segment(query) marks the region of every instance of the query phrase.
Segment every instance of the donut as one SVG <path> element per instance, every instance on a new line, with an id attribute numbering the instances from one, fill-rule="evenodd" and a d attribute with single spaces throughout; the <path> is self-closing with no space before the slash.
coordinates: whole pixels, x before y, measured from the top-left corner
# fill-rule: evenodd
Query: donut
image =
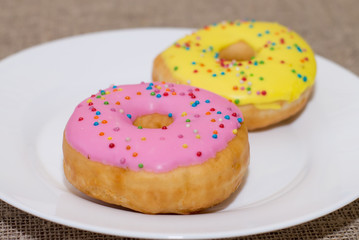
<path id="1" fill-rule="evenodd" d="M 65 127 L 63 141 L 63 163 L 65 176 L 72 185 L 84 193 L 96 199 L 140 212 L 149 214 L 166 213 L 189 214 L 215 205 L 226 199 L 238 188 L 246 173 L 249 162 L 249 153 L 248 132 L 241 112 L 235 105 L 224 98 L 211 92 L 195 87 L 170 83 L 143 83 L 131 85 L 111 86 L 88 97 L 76 107 Z"/>
<path id="2" fill-rule="evenodd" d="M 228 99 L 238 106 L 245 117 L 248 130 L 253 130 L 266 127 L 282 121 L 299 112 L 306 104 L 311 94 L 315 80 L 316 70 L 316 63 L 313 51 L 303 38 L 293 31 L 277 23 L 249 21 L 229 21 L 207 26 L 180 39 L 157 56 L 153 64 L 153 81 L 164 81 L 191 85 L 214 92 Z"/>

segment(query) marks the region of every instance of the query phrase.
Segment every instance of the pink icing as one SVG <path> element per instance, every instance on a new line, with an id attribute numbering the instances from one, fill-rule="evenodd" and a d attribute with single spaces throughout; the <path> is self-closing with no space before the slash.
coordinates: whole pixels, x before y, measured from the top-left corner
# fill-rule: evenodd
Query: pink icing
<path id="1" fill-rule="evenodd" d="M 91 160 L 114 166 L 131 169 L 135 171 L 142 170 L 153 172 L 167 172 L 181 166 L 188 166 L 202 163 L 216 155 L 216 153 L 226 148 L 227 144 L 235 135 L 234 129 L 240 128 L 243 117 L 242 114 L 235 105 L 224 98 L 208 91 L 190 86 L 161 83 L 142 83 L 134 85 L 115 86 L 102 90 L 81 102 L 76 108 L 65 127 L 65 135 L 68 142 L 72 147 Z M 137 117 L 153 113 L 157 113 L 166 115 L 170 114 L 175 121 L 165 129 L 150 129 L 146 128 L 140 129 L 132 124 Z"/>

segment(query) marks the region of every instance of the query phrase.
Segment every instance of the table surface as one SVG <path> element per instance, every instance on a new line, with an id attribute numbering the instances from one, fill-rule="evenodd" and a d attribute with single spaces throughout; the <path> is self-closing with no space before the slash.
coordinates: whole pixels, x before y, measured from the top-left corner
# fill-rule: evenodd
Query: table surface
<path id="1" fill-rule="evenodd" d="M 0 59 L 29 47 L 56 39 L 86 33 L 107 30 L 147 27 L 179 27 L 198 28 L 208 24 L 224 20 L 249 19 L 279 22 L 293 29 L 300 34 L 309 42 L 316 53 L 337 63 L 359 75 L 359 29 L 356 25 L 358 19 L 359 1 L 355 0 L 319 0 L 315 1 L 309 0 L 294 1 L 278 0 L 267 1 L 263 0 L 252 1 L 232 0 L 181 0 L 134 0 L 130 1 L 120 0 L 108 0 L 104 1 L 88 0 L 55 0 L 51 1 L 43 0 L 0 0 Z M 0 200 L 0 239 L 124 239 L 80 230 L 53 223 L 36 217 L 15 208 Z M 315 220 L 290 228 L 269 233 L 239 238 L 237 239 L 359 239 L 359 199 L 352 203 L 330 214 Z"/>

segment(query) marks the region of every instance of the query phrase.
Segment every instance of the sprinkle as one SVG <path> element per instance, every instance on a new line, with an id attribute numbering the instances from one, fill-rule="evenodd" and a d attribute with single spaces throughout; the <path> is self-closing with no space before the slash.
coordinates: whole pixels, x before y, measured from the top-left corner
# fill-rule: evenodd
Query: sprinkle
<path id="1" fill-rule="evenodd" d="M 84 118 L 83 117 L 79 117 L 78 121 L 82 121 Z"/>
<path id="2" fill-rule="evenodd" d="M 143 127 L 142 126 L 138 126 L 138 129 L 143 129 Z"/>
<path id="3" fill-rule="evenodd" d="M 150 95 L 154 96 L 156 93 L 155 92 L 151 92 Z"/>
<path id="4" fill-rule="evenodd" d="M 136 153 L 135 151 L 132 155 L 133 157 L 137 157 L 138 155 L 137 151 Z"/>
<path id="5" fill-rule="evenodd" d="M 235 129 L 231 132 L 233 132 L 233 134 L 237 134 L 238 130 L 237 132 L 237 129 Z"/>
<path id="6" fill-rule="evenodd" d="M 145 166 L 141 163 L 139 164 L 138 165 L 139 168 L 143 168 Z"/>
<path id="7" fill-rule="evenodd" d="M 186 124 L 186 127 L 190 127 L 190 124 Z"/>
<path id="8" fill-rule="evenodd" d="M 102 132 L 100 132 L 99 135 L 102 136 L 105 134 Z"/>
<path id="9" fill-rule="evenodd" d="M 196 136 L 197 139 L 200 139 L 200 135 L 198 133 Z"/>
<path id="10" fill-rule="evenodd" d="M 127 142 L 131 141 L 131 138 L 127 137 L 128 138 L 125 138 L 126 143 Z"/>
<path id="11" fill-rule="evenodd" d="M 95 123 L 92 125 L 97 126 L 100 124 L 98 122 L 93 122 Z"/>
<path id="12" fill-rule="evenodd" d="M 131 114 L 127 114 L 126 116 L 130 119 L 132 118 Z"/>
<path id="13" fill-rule="evenodd" d="M 120 105 L 120 102 L 118 101 L 114 104 L 119 105 Z"/>
<path id="14" fill-rule="evenodd" d="M 113 127 L 113 131 L 117 132 L 118 131 L 121 129 L 119 127 L 115 127 L 114 129 Z"/>
<path id="15" fill-rule="evenodd" d="M 185 112 L 184 111 L 181 115 L 182 117 L 187 116 L 187 113 Z"/>
<path id="16" fill-rule="evenodd" d="M 109 148 L 114 148 L 115 146 L 115 144 L 114 143 L 110 143 L 109 146 Z"/>
<path id="17" fill-rule="evenodd" d="M 169 112 L 168 117 L 172 117 L 173 115 L 174 114 L 170 113 Z"/>
<path id="18" fill-rule="evenodd" d="M 157 94 L 156 96 L 157 98 L 161 98 L 161 94 Z"/>
<path id="19" fill-rule="evenodd" d="M 186 122 L 190 122 L 190 119 L 186 119 Z"/>
<path id="20" fill-rule="evenodd" d="M 131 148 L 131 146 L 127 145 L 126 148 L 126 150 L 130 150 Z"/>
<path id="21" fill-rule="evenodd" d="M 178 66 L 175 66 L 174 69 L 174 71 L 177 71 L 178 70 Z"/>
<path id="22" fill-rule="evenodd" d="M 224 128 L 224 124 L 220 124 L 219 126 L 220 128 Z"/>
<path id="23" fill-rule="evenodd" d="M 243 121 L 243 119 L 241 118 L 237 118 L 237 121 L 240 123 L 244 122 Z"/>
<path id="24" fill-rule="evenodd" d="M 126 100 L 130 100 L 130 97 L 128 96 L 125 97 Z"/>
<path id="25" fill-rule="evenodd" d="M 180 134 L 179 133 L 178 138 L 183 138 L 183 136 L 184 135 Z"/>
<path id="26" fill-rule="evenodd" d="M 217 139 L 218 137 L 218 135 L 217 134 L 213 134 L 212 137 L 212 138 Z"/>
<path id="27" fill-rule="evenodd" d="M 199 150 L 196 154 L 199 158 L 202 154 Z"/>
<path id="28" fill-rule="evenodd" d="M 162 129 L 165 130 L 168 128 L 165 126 L 163 126 Z"/>
<path id="29" fill-rule="evenodd" d="M 108 140 L 112 140 L 112 137 L 108 137 Z"/>
<path id="30" fill-rule="evenodd" d="M 224 118 L 228 120 L 230 119 L 230 116 L 229 115 L 225 115 Z"/>
<path id="31" fill-rule="evenodd" d="M 239 104 L 240 100 L 239 99 L 235 99 L 234 102 L 235 104 Z"/>
<path id="32" fill-rule="evenodd" d="M 98 111 L 97 110 L 96 115 L 100 115 L 101 113 L 102 112 Z"/>
<path id="33" fill-rule="evenodd" d="M 104 105 L 109 105 L 109 103 L 110 102 L 106 101 L 105 100 Z"/>
<path id="34" fill-rule="evenodd" d="M 188 148 L 188 145 L 187 144 L 183 144 L 182 147 L 184 148 Z"/>
<path id="35" fill-rule="evenodd" d="M 141 140 L 144 141 L 147 139 L 145 137 L 141 137 Z"/>
<path id="36" fill-rule="evenodd" d="M 123 164 L 127 161 L 126 160 L 123 156 L 120 160 L 120 163 Z"/>
<path id="37" fill-rule="evenodd" d="M 194 133 L 198 133 L 198 130 L 196 129 L 193 130 Z"/>

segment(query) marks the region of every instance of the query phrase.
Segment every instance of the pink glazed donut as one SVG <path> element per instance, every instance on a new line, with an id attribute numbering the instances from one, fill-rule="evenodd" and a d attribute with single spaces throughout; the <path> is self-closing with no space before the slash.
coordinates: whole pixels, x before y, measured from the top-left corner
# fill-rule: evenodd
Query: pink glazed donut
<path id="1" fill-rule="evenodd" d="M 238 187 L 246 172 L 249 161 L 249 147 L 247 130 L 241 113 L 235 105 L 224 98 L 208 91 L 190 86 L 161 83 L 142 83 L 133 85 L 113 86 L 97 93 L 86 99 L 77 106 L 66 126 L 63 139 L 64 169 L 65 175 L 69 182 L 87 195 L 103 201 L 145 213 L 174 213 L 185 214 L 195 212 L 219 203 L 229 197 Z"/>

